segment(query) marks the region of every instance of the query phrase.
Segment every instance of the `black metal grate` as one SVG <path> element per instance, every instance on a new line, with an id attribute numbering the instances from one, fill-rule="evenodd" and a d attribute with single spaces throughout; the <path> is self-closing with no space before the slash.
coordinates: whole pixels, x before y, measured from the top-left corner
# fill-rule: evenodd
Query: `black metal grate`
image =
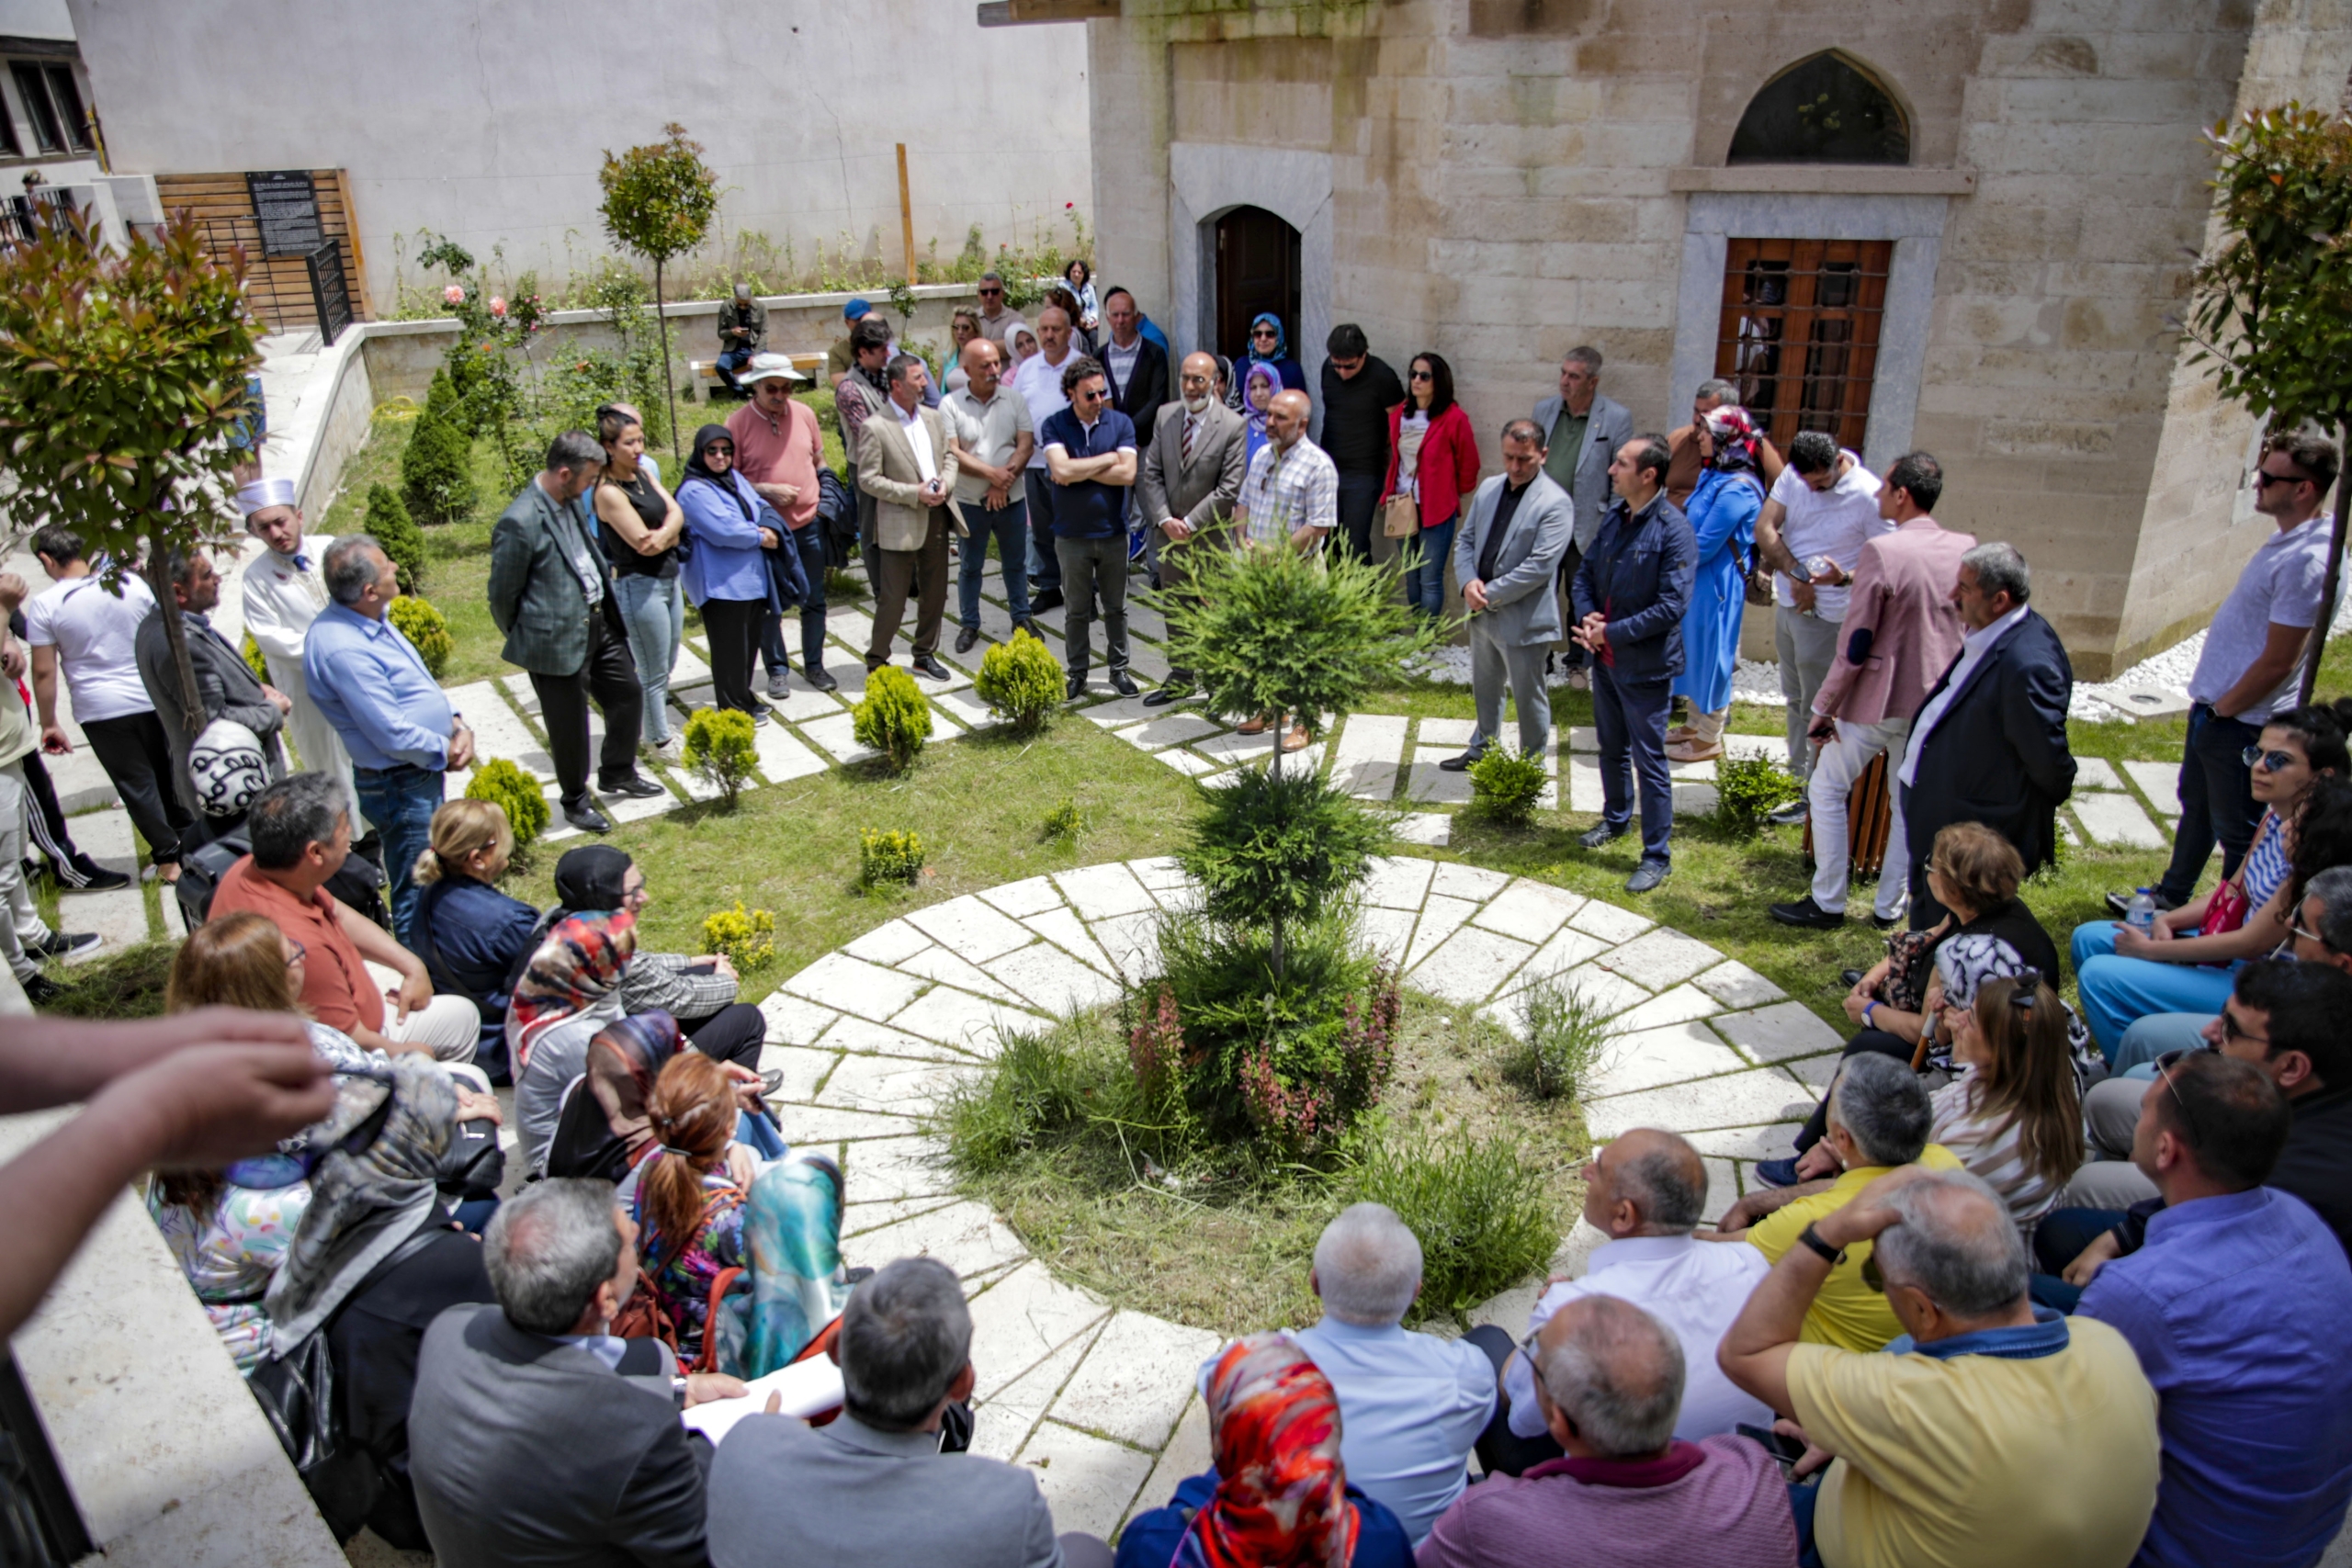
<path id="1" fill-rule="evenodd" d="M 1737 386 L 1741 403 L 1778 447 L 1806 428 L 1826 431 L 1844 446 L 1860 450 L 1865 434 L 1892 246 L 1884 242 L 1771 241 L 1733 240 L 1727 251 L 1723 311 L 1719 327 L 1716 374 Z"/>

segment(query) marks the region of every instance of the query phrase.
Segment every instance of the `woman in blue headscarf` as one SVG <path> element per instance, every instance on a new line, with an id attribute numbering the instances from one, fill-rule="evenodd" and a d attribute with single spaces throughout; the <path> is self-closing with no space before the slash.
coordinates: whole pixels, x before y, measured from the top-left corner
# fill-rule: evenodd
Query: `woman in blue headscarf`
<path id="1" fill-rule="evenodd" d="M 1296 359 L 1290 355 L 1284 330 L 1279 318 L 1270 312 L 1261 312 L 1252 320 L 1248 352 L 1236 365 L 1237 380 L 1228 394 L 1228 405 L 1246 413 L 1248 406 L 1241 400 L 1250 367 L 1261 363 L 1271 367 L 1279 382 L 1279 389 L 1306 389 L 1303 369 Z"/>
<path id="2" fill-rule="evenodd" d="M 1692 431 L 1705 467 L 1684 508 L 1697 541 L 1698 568 L 1683 625 L 1686 667 L 1671 686 L 1672 695 L 1690 700 L 1689 729 L 1668 735 L 1668 756 L 1674 762 L 1702 761 L 1722 756 L 1721 736 L 1727 717 L 1745 604 L 1745 580 L 1752 563 L 1756 522 L 1765 496 L 1758 468 L 1758 435 L 1744 410 L 1725 404 L 1708 414 Z"/>

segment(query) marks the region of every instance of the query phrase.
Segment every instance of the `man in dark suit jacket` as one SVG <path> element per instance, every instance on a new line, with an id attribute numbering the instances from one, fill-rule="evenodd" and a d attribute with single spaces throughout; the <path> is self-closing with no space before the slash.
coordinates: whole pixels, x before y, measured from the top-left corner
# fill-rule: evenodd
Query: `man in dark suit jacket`
<path id="1" fill-rule="evenodd" d="M 611 1338 L 608 1326 L 638 1281 L 633 1226 L 616 1206 L 609 1183 L 585 1179 L 547 1179 L 504 1203 L 487 1229 L 481 1250 L 498 1303 L 449 1308 L 425 1332 L 408 1421 L 411 1472 L 424 1529 L 444 1568 L 706 1568 L 705 1486 L 712 1449 L 680 1423 L 682 1407 L 745 1393 L 739 1380 L 714 1373 L 680 1377 L 674 1356 L 658 1338 Z"/>
<path id="2" fill-rule="evenodd" d="M 494 526 L 487 600 L 493 620 L 506 638 L 502 656 L 526 671 L 539 699 L 567 822 L 584 832 L 604 833 L 612 827 L 588 790 L 588 702 L 594 698 L 605 721 L 597 787 L 605 794 L 652 799 L 666 792 L 637 771 L 636 751 L 640 733 L 642 691 L 603 558 L 584 531 L 575 502 L 595 481 L 605 461 L 602 446 L 583 432 L 565 432 L 551 443 L 545 469 L 510 503 Z"/>
<path id="3" fill-rule="evenodd" d="M 1166 351 L 1140 332 L 1141 314 L 1130 292 L 1115 287 L 1103 297 L 1102 304 L 1110 336 L 1101 355 L 1112 394 L 1112 406 L 1129 418 L 1138 434 L 1138 456 L 1150 447 L 1160 408 L 1170 400 L 1169 359 Z"/>
<path id="4" fill-rule="evenodd" d="M 1945 911 L 1928 890 L 1925 866 L 1937 832 L 1952 822 L 1977 821 L 2000 832 L 2018 851 L 2029 874 L 2051 860 L 2055 840 L 2055 808 L 2069 796 L 2077 768 L 2069 749 L 2066 723 L 2072 681 L 2070 662 L 2056 633 L 2030 605 L 2030 569 L 2014 547 L 1996 541 L 1979 545 L 1963 554 L 1952 599 L 1967 626 L 1962 650 L 1927 696 L 1914 723 L 1900 778 L 1911 865 L 1911 927 L 1922 931 L 1941 920 Z"/>
<path id="5" fill-rule="evenodd" d="M 290 698 L 262 682 L 238 651 L 211 626 L 208 615 L 219 604 L 220 576 L 207 554 L 175 551 L 169 564 L 172 585 L 181 611 L 182 630 L 202 708 L 193 728 L 188 723 L 184 692 L 162 614 L 151 615 L 138 628 L 134 644 L 135 660 L 164 731 L 174 764 L 172 784 L 199 826 L 182 841 L 192 844 L 225 825 L 209 820 L 189 773 L 189 756 L 194 737 L 209 722 L 224 717 L 254 732 L 272 778 L 285 775 L 284 753 L 278 737 L 292 705 Z"/>
<path id="6" fill-rule="evenodd" d="M 1238 542 L 1228 523 L 1246 470 L 1247 434 L 1243 420 L 1217 399 L 1216 356 L 1198 352 L 1187 355 L 1180 367 L 1180 399 L 1161 408 L 1157 429 L 1139 429 L 1139 471 L 1132 503 L 1147 527 L 1156 575 L 1160 553 L 1172 550 L 1170 570 L 1195 540 L 1214 548 L 1233 548 Z M 1192 671 L 1173 667 L 1160 686 L 1142 699 L 1145 707 L 1161 706 L 1182 698 L 1192 688 Z"/>

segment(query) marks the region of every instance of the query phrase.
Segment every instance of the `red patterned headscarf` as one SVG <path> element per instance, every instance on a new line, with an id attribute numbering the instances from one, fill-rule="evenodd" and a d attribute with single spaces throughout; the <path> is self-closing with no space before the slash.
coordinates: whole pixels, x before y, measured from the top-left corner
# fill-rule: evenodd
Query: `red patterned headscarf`
<path id="1" fill-rule="evenodd" d="M 626 911 L 577 915 L 557 921 L 537 949 L 514 991 L 508 1015 L 509 1038 L 516 1046 L 514 1067 L 518 1077 L 537 1039 L 550 1026 L 594 1006 L 617 987 L 636 946 L 636 918 Z"/>
<path id="2" fill-rule="evenodd" d="M 1715 452 L 1708 466 L 1727 472 L 1758 472 L 1759 434 L 1747 411 L 1736 405 L 1724 404 L 1703 415 Z"/>
<path id="3" fill-rule="evenodd" d="M 1340 1418 L 1336 1395 L 1327 1377 L 1292 1340 L 1276 1334 L 1260 1334 L 1235 1340 L 1218 1358 L 1208 1378 L 1206 1403 L 1212 1424 L 1218 1485 L 1212 1501 L 1200 1511 L 1175 1552 L 1170 1568 L 1346 1568 L 1352 1556 L 1359 1523 L 1357 1510 L 1347 1501 L 1340 1453 Z"/>

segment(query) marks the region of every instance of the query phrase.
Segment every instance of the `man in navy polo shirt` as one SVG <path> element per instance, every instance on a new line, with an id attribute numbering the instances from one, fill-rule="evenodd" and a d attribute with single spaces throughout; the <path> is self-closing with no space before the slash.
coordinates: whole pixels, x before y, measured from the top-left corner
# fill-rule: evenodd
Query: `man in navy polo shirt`
<path id="1" fill-rule="evenodd" d="M 1134 697 L 1138 692 L 1128 672 L 1129 654 L 1125 613 L 1127 558 L 1125 516 L 1127 489 L 1136 479 L 1138 438 L 1131 420 L 1112 406 L 1104 369 L 1094 358 L 1080 355 L 1062 370 L 1062 389 L 1070 405 L 1046 417 L 1039 432 L 1053 492 L 1052 526 L 1066 602 L 1067 697 L 1073 701 L 1085 693 L 1091 659 L 1090 637 L 1099 590 L 1110 686 L 1121 695 Z"/>

